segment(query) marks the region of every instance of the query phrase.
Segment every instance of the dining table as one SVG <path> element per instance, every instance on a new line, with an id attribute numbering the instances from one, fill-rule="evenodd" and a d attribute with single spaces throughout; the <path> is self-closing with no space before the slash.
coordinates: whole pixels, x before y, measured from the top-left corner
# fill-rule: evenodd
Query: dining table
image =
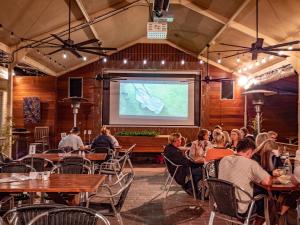
<path id="1" fill-rule="evenodd" d="M 283 192 L 300 191 L 300 186 L 295 185 L 291 182 L 288 182 L 284 184 L 283 183 L 279 183 L 278 178 L 274 177 L 272 179 L 273 181 L 272 185 L 269 186 L 258 183 L 255 184 L 267 191 L 268 195 L 265 199 L 264 202 L 264 207 L 265 219 L 266 225 L 271 225 L 270 221 L 269 206 L 269 200 L 274 201 L 275 201 L 273 194 L 273 192 Z M 299 214 L 298 216 L 300 216 Z"/>
<path id="2" fill-rule="evenodd" d="M 107 153 L 92 153 L 81 155 L 77 154 L 63 153 L 52 153 L 48 154 L 42 153 L 38 153 L 40 154 L 29 154 L 22 158 L 23 159 L 29 157 L 35 157 L 47 159 L 54 162 L 57 162 L 61 160 L 65 157 L 69 157 L 72 156 L 76 157 L 77 156 L 81 156 L 91 161 L 102 161 L 106 159 Z"/>
<path id="3" fill-rule="evenodd" d="M 106 175 L 94 174 L 52 174 L 46 179 L 35 179 L 30 176 L 30 174 L 18 173 L 0 173 L 0 192 L 9 193 L 23 192 L 34 193 L 39 192 L 44 193 L 48 193 L 51 195 L 61 203 L 68 204 L 62 197 L 59 193 L 69 193 L 82 194 L 83 197 L 87 193 L 96 192 L 101 184 L 105 181 Z"/>

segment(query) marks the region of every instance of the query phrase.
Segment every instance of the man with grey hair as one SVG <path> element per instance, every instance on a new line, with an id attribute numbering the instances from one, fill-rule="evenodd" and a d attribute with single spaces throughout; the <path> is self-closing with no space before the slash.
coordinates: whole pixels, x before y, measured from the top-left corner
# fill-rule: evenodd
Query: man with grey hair
<path id="1" fill-rule="evenodd" d="M 189 174 L 189 169 L 193 164 L 193 162 L 192 162 L 185 157 L 183 153 L 179 148 L 181 145 L 182 137 L 180 133 L 171 133 L 168 139 L 169 144 L 165 147 L 164 151 L 164 155 L 174 163 L 178 165 L 181 165 L 178 169 L 176 174 L 174 178 L 176 182 L 182 186 L 182 187 L 187 193 L 192 194 L 192 186 L 191 181 L 186 182 L 186 179 Z M 201 168 L 193 167 L 192 168 L 192 173 L 196 194 L 197 196 L 199 193 L 198 186 L 197 184 L 200 180 L 202 177 L 202 172 Z M 167 162 L 166 162 L 171 175 L 172 177 L 175 172 L 176 168 Z"/>

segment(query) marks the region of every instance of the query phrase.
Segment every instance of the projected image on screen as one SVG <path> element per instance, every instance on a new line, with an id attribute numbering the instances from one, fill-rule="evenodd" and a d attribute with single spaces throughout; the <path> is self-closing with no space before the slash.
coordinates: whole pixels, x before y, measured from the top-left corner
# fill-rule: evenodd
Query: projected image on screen
<path id="1" fill-rule="evenodd" d="M 188 118 L 188 84 L 172 81 L 158 81 L 136 80 L 131 80 L 127 81 L 122 81 L 120 84 L 119 109 L 119 116 L 142 116 L 169 117 Z"/>

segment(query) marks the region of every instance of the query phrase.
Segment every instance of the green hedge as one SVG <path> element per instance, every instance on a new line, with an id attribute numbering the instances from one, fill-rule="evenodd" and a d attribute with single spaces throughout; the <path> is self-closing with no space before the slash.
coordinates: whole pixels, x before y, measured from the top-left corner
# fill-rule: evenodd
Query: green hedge
<path id="1" fill-rule="evenodd" d="M 116 136 L 151 136 L 151 137 L 159 135 L 160 133 L 156 131 L 149 131 L 145 130 L 147 131 L 124 131 L 116 133 Z"/>

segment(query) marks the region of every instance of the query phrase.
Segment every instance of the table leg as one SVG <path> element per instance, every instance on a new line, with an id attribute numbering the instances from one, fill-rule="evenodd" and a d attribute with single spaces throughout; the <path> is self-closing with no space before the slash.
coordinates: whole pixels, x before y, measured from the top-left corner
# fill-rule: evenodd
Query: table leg
<path id="1" fill-rule="evenodd" d="M 270 225 L 270 221 L 269 208 L 268 200 L 268 196 L 265 196 L 264 199 L 264 209 L 265 221 L 266 225 Z"/>

